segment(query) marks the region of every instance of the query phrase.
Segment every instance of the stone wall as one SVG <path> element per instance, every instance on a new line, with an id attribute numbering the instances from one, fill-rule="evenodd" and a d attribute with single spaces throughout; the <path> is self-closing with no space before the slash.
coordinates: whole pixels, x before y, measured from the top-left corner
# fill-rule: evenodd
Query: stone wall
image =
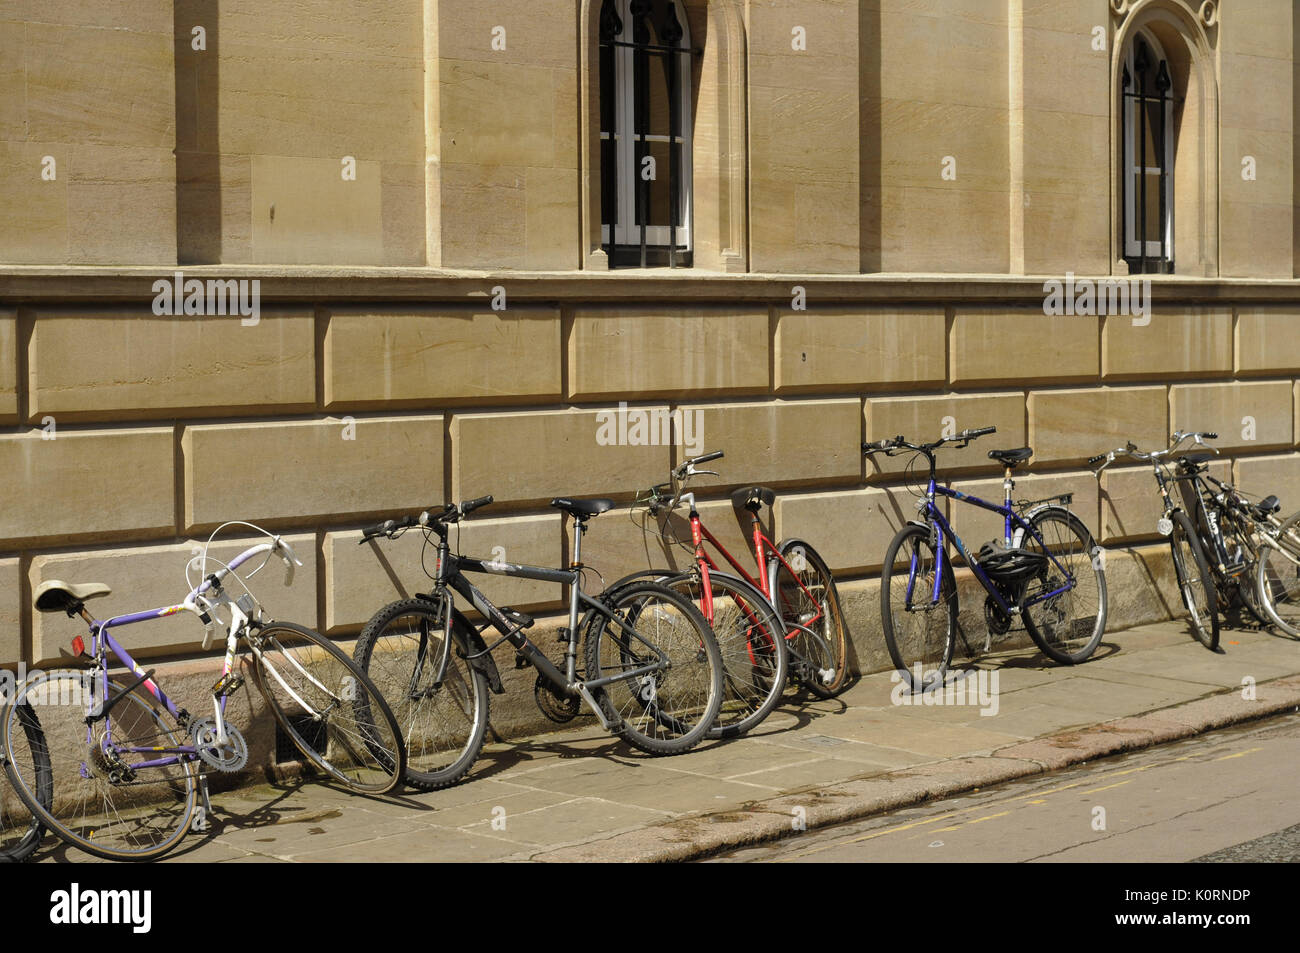
<path id="1" fill-rule="evenodd" d="M 416 265 L 496 271 L 601 269 L 597 0 L 402 0 L 381 5 L 351 0 L 295 0 L 269 7 L 251 0 L 165 4 L 130 0 L 96 4 L 0 2 L 0 262 Z M 1190 64 L 1179 115 L 1174 218 L 1178 272 L 1198 276 L 1289 277 L 1296 273 L 1295 67 L 1292 6 L 1280 0 L 1240 0 L 1220 5 L 1171 0 L 683 0 L 697 54 L 692 107 L 696 270 L 709 272 L 1119 274 L 1119 50 L 1137 25 L 1154 25 Z"/>
<path id="2" fill-rule="evenodd" d="M 899 434 L 928 439 L 948 430 L 994 425 L 999 434 L 940 457 L 945 481 L 996 498 L 1000 482 L 986 450 L 1029 444 L 1036 454 L 1017 487 L 1019 498 L 1073 491 L 1079 513 L 1109 548 L 1154 543 L 1158 507 L 1150 475 L 1143 467 L 1116 466 L 1099 482 L 1082 466 L 1087 457 L 1132 439 L 1143 447 L 1158 446 L 1174 428 L 1220 431 L 1221 472 L 1254 493 L 1278 493 L 1289 510 L 1300 506 L 1296 450 L 1300 363 L 1294 303 L 1285 284 L 1156 281 L 1150 324 L 1129 316 L 1044 316 L 1041 285 L 1027 280 L 913 283 L 866 279 L 802 278 L 807 310 L 792 310 L 788 281 L 751 278 L 621 280 L 614 278 L 396 278 L 377 273 L 314 279 L 310 297 L 293 277 L 265 277 L 261 319 L 153 316 L 138 276 L 0 277 L 0 472 L 0 619 L 0 662 L 49 661 L 75 632 L 66 619 L 31 613 L 29 594 L 45 578 L 106 582 L 115 594 L 93 607 L 101 616 L 175 602 L 184 595 L 182 568 L 194 545 L 225 520 L 250 520 L 289 535 L 307 562 L 291 591 L 265 582 L 258 592 L 275 613 L 341 636 L 353 633 L 386 599 L 424 584 L 416 536 L 385 546 L 357 546 L 359 527 L 375 520 L 490 492 L 498 502 L 464 527 L 466 549 L 525 562 L 561 565 L 568 547 L 565 523 L 547 504 L 556 495 L 610 495 L 620 506 L 594 522 L 583 557 L 609 580 L 667 558 L 631 504 L 636 491 L 660 481 L 687 452 L 725 451 L 720 476 L 697 483 L 706 517 L 743 551 L 742 530 L 725 496 L 736 485 L 756 481 L 778 488 L 774 535 L 806 537 L 847 580 L 876 572 L 891 534 L 911 514 L 914 485 L 900 458 L 863 463 L 859 443 Z M 171 618 L 131 632 L 130 644 L 171 657 L 191 653 L 202 634 L 189 618 Z M 652 420 L 685 413 L 684 447 L 658 431 L 618 446 L 618 428 L 601 427 L 622 404 Z M 543 613 L 561 608 L 559 586 L 504 580 L 488 587 L 506 602 Z M 973 510 L 956 514 L 962 538 L 975 545 L 998 532 L 995 517 Z M 494 286 L 507 292 L 505 311 L 488 305 Z M 99 302 L 72 301 L 71 288 L 95 292 Z"/>

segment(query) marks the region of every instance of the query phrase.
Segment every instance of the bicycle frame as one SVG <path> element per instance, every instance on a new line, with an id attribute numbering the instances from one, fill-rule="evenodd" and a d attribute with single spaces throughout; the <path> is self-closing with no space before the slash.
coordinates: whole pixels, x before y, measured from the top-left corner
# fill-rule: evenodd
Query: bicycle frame
<path id="1" fill-rule="evenodd" d="M 215 582 L 256 556 L 274 550 L 272 544 L 260 544 L 241 553 L 218 575 L 211 576 L 192 591 L 183 603 L 110 618 L 102 621 L 90 618 L 83 608 L 80 615 L 88 621 L 92 640 L 91 653 L 94 660 L 91 703 L 102 711 L 108 703 L 108 657 L 109 653 L 138 678 L 139 682 L 183 728 L 187 725 L 191 717 L 188 711 L 178 706 L 146 672 L 108 630 L 189 612 L 203 616 L 194 599 L 213 589 Z M 119 753 L 158 755 L 163 756 L 131 764 L 132 769 L 164 767 L 199 758 L 196 745 L 137 747 L 117 747 L 112 740 L 112 711 L 104 715 L 105 729 L 103 742 Z M 239 639 L 250 619 L 234 602 L 228 602 L 231 612 L 222 676 L 217 686 L 227 685 Z M 224 717 L 229 691 L 214 692 L 214 711 L 219 741 L 225 742 L 226 734 Z M 87 744 L 94 744 L 94 726 L 87 724 Z M 83 778 L 87 769 L 82 765 Z M 94 681 L 100 682 L 96 691 Z"/>
<path id="2" fill-rule="evenodd" d="M 718 570 L 719 566 L 704 547 L 706 542 L 720 555 L 741 578 L 760 591 L 778 618 L 785 620 L 776 603 L 773 579 L 781 566 L 786 569 L 812 604 L 819 606 L 817 615 L 796 626 L 799 630 L 811 630 L 811 625 L 823 619 L 824 611 L 795 571 L 783 557 L 764 532 L 757 513 L 751 513 L 752 535 L 758 578 L 751 576 L 739 562 L 704 525 L 696 507 L 693 494 L 684 494 L 682 498 L 690 503 L 690 520 L 696 562 L 701 574 L 703 600 L 707 605 L 705 615 L 712 625 L 713 620 L 711 587 L 708 582 L 710 572 Z M 785 636 L 787 642 L 792 641 L 797 633 L 788 631 Z"/>
<path id="3" fill-rule="evenodd" d="M 941 580 L 947 554 L 947 540 L 951 539 L 965 563 L 1002 612 L 1008 615 L 1020 613 L 1021 606 L 1010 605 L 977 560 L 971 558 L 962 540 L 934 502 L 937 495 L 1003 515 L 1004 519 L 1004 541 L 1009 547 L 1015 538 L 1028 534 L 1042 546 L 1047 557 L 1066 580 L 1066 585 L 1048 592 L 1036 594 L 1022 604 L 1033 605 L 1070 591 L 1075 585 L 1074 577 L 1049 549 L 1043 539 L 1017 511 L 1011 499 L 1012 480 L 1004 480 L 1006 495 L 1003 503 L 997 504 L 938 484 L 932 472 L 927 489 L 926 503 L 922 511 L 936 537 L 935 544 L 936 560 L 935 577 L 930 605 L 937 605 L 941 597 Z M 912 557 L 907 590 L 908 605 L 911 605 L 917 567 L 915 552 Z"/>
<path id="4" fill-rule="evenodd" d="M 454 611 L 454 602 L 448 588 L 460 594 L 501 634 L 501 638 L 468 658 L 473 659 L 486 654 L 506 640 L 561 692 L 580 695 L 607 730 L 611 727 L 591 692 L 615 682 L 631 680 L 664 669 L 668 663 L 666 655 L 652 642 L 598 601 L 582 591 L 581 538 L 586 529 L 578 522 L 575 534 L 573 565 L 569 570 L 509 563 L 451 554 L 444 527 L 436 527 L 439 538 L 434 590 L 428 596 Z M 522 633 L 525 626 L 508 617 L 465 577 L 464 572 L 478 573 L 551 582 L 568 586 L 570 595 L 568 638 L 564 671 L 559 668 Z M 577 642 L 581 617 L 593 612 L 611 621 L 626 635 L 653 650 L 658 660 L 617 675 L 579 681 L 577 677 Z M 451 645 L 452 611 L 445 611 L 443 648 L 433 685 L 439 685 L 445 676 Z"/>

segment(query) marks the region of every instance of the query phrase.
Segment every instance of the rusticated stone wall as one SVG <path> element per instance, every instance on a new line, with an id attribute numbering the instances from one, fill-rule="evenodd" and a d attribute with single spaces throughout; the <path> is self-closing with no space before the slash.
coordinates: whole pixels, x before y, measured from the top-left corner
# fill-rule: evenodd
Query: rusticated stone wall
<path id="1" fill-rule="evenodd" d="M 1036 455 L 1018 485 L 1018 498 L 1073 490 L 1077 509 L 1107 548 L 1154 544 L 1158 504 L 1148 470 L 1118 465 L 1099 482 L 1082 466 L 1087 457 L 1132 439 L 1144 448 L 1161 444 L 1173 429 L 1218 430 L 1223 456 L 1216 469 L 1255 493 L 1277 492 L 1290 510 L 1300 507 L 1297 308 L 1285 283 L 1156 281 L 1149 325 L 1139 316 L 1044 316 L 1042 286 L 1028 280 L 896 281 L 804 278 L 808 310 L 793 310 L 786 279 L 447 278 L 373 275 L 266 279 L 261 319 L 154 316 L 139 277 L 8 276 L 0 291 L 0 662 L 50 660 L 75 632 L 67 619 L 32 613 L 29 593 L 45 578 L 106 582 L 115 593 L 93 607 L 101 616 L 176 602 L 184 595 L 182 568 L 196 542 L 225 520 L 249 520 L 288 534 L 307 562 L 289 591 L 270 579 L 257 590 L 272 612 L 346 637 L 390 596 L 422 587 L 417 536 L 381 546 L 357 546 L 359 527 L 376 519 L 491 492 L 498 502 L 463 528 L 464 549 L 524 562 L 561 565 L 567 553 L 566 526 L 547 503 L 555 495 L 610 495 L 620 507 L 594 522 L 583 558 L 608 580 L 665 559 L 630 505 L 636 491 L 660 481 L 687 452 L 725 451 L 720 476 L 697 483 L 705 517 L 741 552 L 745 541 L 725 493 L 741 483 L 762 482 L 779 489 L 774 535 L 806 537 L 847 581 L 877 572 L 891 533 L 914 509 L 903 458 L 863 462 L 859 443 L 897 434 L 929 439 L 948 429 L 995 425 L 999 434 L 940 456 L 945 480 L 986 497 L 998 497 L 1001 479 L 986 450 L 1030 444 Z M 686 448 L 660 433 L 618 444 L 618 427 L 602 426 L 623 402 L 629 411 L 684 415 Z M 202 632 L 180 616 L 133 629 L 128 643 L 170 657 L 193 653 Z M 504 602 L 543 612 L 561 608 L 559 587 L 493 578 L 484 585 Z M 975 545 L 999 532 L 995 516 L 972 509 L 954 513 L 962 538 Z M 860 634 L 878 628 L 875 605 L 864 599 L 849 620 Z M 507 290 L 506 309 L 491 310 L 489 288 Z"/>

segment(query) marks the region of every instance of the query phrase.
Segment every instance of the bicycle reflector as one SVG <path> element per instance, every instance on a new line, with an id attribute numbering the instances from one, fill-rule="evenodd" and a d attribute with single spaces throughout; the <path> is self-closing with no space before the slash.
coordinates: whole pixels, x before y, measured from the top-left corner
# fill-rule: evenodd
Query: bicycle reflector
<path id="1" fill-rule="evenodd" d="M 86 655 L 84 639 L 80 636 L 75 636 L 70 644 L 74 654 L 78 656 Z"/>

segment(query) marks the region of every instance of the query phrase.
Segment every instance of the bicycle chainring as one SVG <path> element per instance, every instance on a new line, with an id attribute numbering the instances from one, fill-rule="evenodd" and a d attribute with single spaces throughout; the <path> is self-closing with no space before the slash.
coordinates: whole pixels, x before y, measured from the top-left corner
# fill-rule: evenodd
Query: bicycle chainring
<path id="1" fill-rule="evenodd" d="M 567 696 L 559 694 L 552 683 L 539 672 L 534 689 L 535 701 L 542 714 L 556 724 L 564 724 L 575 719 L 580 712 L 581 699 L 577 696 Z"/>
<path id="2" fill-rule="evenodd" d="M 984 609 L 987 628 L 993 634 L 999 636 L 1006 634 L 1010 629 L 1012 621 L 1011 616 L 1003 611 L 994 600 L 992 596 L 987 596 L 985 602 Z"/>
<path id="3" fill-rule="evenodd" d="M 196 748 L 198 757 L 206 764 L 219 771 L 230 773 L 242 770 L 247 763 L 249 754 L 247 744 L 241 733 L 233 725 L 226 723 L 225 728 L 227 737 L 225 743 L 218 743 L 216 725 L 213 719 L 205 717 L 193 720 L 190 725 L 190 733 Z"/>

